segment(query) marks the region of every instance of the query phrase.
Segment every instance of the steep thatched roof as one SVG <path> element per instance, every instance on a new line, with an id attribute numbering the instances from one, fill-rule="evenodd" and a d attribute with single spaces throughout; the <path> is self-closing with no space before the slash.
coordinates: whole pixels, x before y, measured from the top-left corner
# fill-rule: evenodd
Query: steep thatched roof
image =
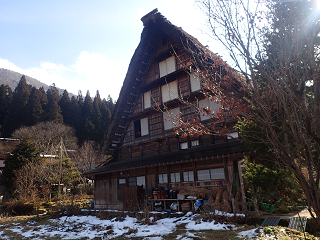
<path id="1" fill-rule="evenodd" d="M 209 51 L 196 39 L 182 30 L 183 29 L 174 25 L 163 16 L 156 9 L 146 15 L 141 20 L 143 21 L 144 27 L 143 31 L 141 35 L 141 40 L 131 60 L 117 103 L 108 128 L 105 134 L 103 144 L 102 142 L 101 149 L 102 153 L 109 154 L 113 154 L 115 151 L 118 144 L 122 142 L 125 131 L 129 123 L 128 120 L 134 103 L 139 94 L 139 87 L 143 84 L 142 80 L 150 62 L 151 58 L 155 51 L 158 43 L 164 36 L 168 36 L 177 46 L 184 49 L 188 52 L 193 51 L 205 53 Z M 220 58 L 217 55 L 210 54 L 216 58 Z"/>

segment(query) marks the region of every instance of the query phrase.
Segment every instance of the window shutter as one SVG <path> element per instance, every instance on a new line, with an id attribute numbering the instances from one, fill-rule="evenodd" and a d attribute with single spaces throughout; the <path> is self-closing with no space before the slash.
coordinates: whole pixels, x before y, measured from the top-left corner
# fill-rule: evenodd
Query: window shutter
<path id="1" fill-rule="evenodd" d="M 209 114 L 206 114 L 206 113 L 202 111 L 200 114 L 200 117 L 201 121 L 209 119 L 213 117 L 214 112 L 218 110 L 221 106 L 221 104 L 218 104 L 214 101 L 209 100 L 211 99 L 204 99 L 199 101 L 199 108 L 202 109 L 203 107 L 207 107 L 210 108 Z"/>
<path id="2" fill-rule="evenodd" d="M 169 83 L 162 86 L 161 85 L 162 97 L 162 101 L 165 102 L 175 99 L 178 97 L 178 93 L 177 80 L 174 81 Z"/>
<path id="3" fill-rule="evenodd" d="M 191 91 L 193 92 L 197 91 L 201 89 L 201 85 L 200 80 L 196 75 L 197 74 L 193 73 L 190 76 Z"/>
<path id="4" fill-rule="evenodd" d="M 166 60 L 167 74 L 169 74 L 175 71 L 176 71 L 176 66 L 175 57 L 173 56 L 167 59 Z"/>
<path id="5" fill-rule="evenodd" d="M 148 117 L 144 118 L 142 118 L 141 121 L 141 136 L 144 136 L 149 134 L 148 119 Z"/>
<path id="6" fill-rule="evenodd" d="M 145 92 L 144 95 L 144 109 L 150 108 L 151 106 L 151 92 L 149 91 L 147 92 Z"/>
<path id="7" fill-rule="evenodd" d="M 175 71 L 176 71 L 176 66 L 175 57 L 173 56 L 169 58 L 168 58 L 165 60 L 159 63 L 160 78 L 169 74 Z"/>
<path id="8" fill-rule="evenodd" d="M 178 122 L 177 118 L 179 118 L 180 112 L 180 107 L 169 110 L 168 112 L 164 112 L 163 116 L 164 120 L 163 119 L 164 125 L 164 130 L 166 130 L 174 128 Z"/>
<path id="9" fill-rule="evenodd" d="M 165 60 L 161 62 L 160 61 L 159 66 L 160 78 L 166 75 L 167 75 L 167 71 L 166 60 Z"/>

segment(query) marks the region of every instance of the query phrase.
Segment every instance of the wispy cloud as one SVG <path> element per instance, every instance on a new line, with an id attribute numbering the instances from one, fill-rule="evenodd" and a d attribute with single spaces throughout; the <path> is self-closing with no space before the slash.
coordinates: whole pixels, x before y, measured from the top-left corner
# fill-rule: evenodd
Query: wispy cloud
<path id="1" fill-rule="evenodd" d="M 38 66 L 27 69 L 23 69 L 17 66 L 13 63 L 5 59 L 0 59 L 0 68 L 3 68 L 18 72 L 29 76 L 49 85 L 54 83 L 58 88 L 66 89 L 70 92 L 76 94 L 81 90 L 84 96 L 89 89 L 91 97 L 93 97 L 98 89 L 102 98 L 106 98 L 110 94 L 115 101 L 117 99 L 127 70 L 128 63 L 117 62 L 100 53 L 91 53 L 84 51 L 82 51 L 73 65 L 67 66 L 50 62 L 41 62 Z"/>

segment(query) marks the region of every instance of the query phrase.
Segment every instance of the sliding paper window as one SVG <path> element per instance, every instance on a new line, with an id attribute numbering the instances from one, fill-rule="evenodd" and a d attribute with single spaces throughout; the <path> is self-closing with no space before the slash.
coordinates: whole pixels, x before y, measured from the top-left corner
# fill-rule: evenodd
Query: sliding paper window
<path id="1" fill-rule="evenodd" d="M 175 71 L 176 71 L 176 64 L 175 57 L 173 56 L 169 58 L 168 58 L 165 60 L 159 63 L 160 78 L 169 74 Z"/>

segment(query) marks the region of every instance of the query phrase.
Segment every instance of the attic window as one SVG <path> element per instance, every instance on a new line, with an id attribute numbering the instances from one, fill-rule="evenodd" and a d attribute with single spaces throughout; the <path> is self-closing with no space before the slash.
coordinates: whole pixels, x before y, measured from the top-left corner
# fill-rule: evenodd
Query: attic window
<path id="1" fill-rule="evenodd" d="M 173 56 L 169 58 L 168 58 L 165 60 L 159 63 L 159 66 L 160 78 L 169 74 L 175 71 L 176 71 L 176 64 L 175 57 Z"/>

